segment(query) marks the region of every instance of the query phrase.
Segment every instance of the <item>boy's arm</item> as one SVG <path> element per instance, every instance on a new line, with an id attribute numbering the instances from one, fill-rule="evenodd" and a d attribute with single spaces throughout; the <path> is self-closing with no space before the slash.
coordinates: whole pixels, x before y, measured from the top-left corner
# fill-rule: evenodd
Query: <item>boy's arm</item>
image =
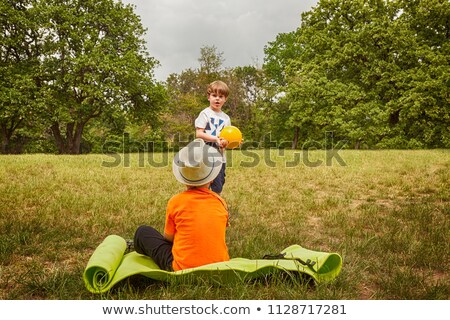
<path id="1" fill-rule="evenodd" d="M 226 147 L 226 146 L 228 143 L 228 141 L 224 139 L 211 135 L 205 132 L 204 133 L 204 128 L 196 128 L 196 138 L 200 138 L 207 142 L 212 142 L 216 143 L 222 148 Z"/>
<path id="2" fill-rule="evenodd" d="M 215 136 L 213 136 L 205 132 L 204 133 L 204 128 L 196 128 L 196 137 L 199 138 L 200 138 L 207 142 L 214 142 L 218 144 L 220 143 L 220 138 Z"/>

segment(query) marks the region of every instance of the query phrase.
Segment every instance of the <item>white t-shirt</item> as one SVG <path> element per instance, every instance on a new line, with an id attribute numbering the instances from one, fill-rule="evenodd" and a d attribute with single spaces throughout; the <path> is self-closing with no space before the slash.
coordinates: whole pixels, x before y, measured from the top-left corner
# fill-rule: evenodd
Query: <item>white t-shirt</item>
<path id="1" fill-rule="evenodd" d="M 231 122 L 230 118 L 227 114 L 222 111 L 220 112 L 216 112 L 209 107 L 208 107 L 201 111 L 199 115 L 195 121 L 195 127 L 204 129 L 207 134 L 218 137 L 220 133 L 225 126 L 231 126 Z M 225 156 L 224 154 L 224 162 L 225 160 Z"/>

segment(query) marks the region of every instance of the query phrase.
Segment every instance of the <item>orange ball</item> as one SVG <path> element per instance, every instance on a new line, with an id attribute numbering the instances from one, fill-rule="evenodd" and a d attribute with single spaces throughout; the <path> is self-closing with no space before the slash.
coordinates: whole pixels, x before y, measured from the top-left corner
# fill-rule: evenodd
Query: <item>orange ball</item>
<path id="1" fill-rule="evenodd" d="M 222 130 L 219 136 L 219 137 L 224 139 L 228 141 L 227 149 L 234 149 L 240 146 L 243 140 L 242 134 L 240 130 L 237 127 L 233 126 L 227 126 L 222 129 Z"/>

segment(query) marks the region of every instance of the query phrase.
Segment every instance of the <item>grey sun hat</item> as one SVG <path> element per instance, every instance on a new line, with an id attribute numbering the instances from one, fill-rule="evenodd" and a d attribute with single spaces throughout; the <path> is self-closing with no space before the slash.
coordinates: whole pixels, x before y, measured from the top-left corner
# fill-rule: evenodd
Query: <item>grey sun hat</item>
<path id="1" fill-rule="evenodd" d="M 195 186 L 201 186 L 215 179 L 219 173 L 223 162 L 222 154 L 215 148 L 206 144 L 202 139 L 195 139 L 177 153 L 173 160 L 173 174 L 178 181 L 186 185 Z"/>

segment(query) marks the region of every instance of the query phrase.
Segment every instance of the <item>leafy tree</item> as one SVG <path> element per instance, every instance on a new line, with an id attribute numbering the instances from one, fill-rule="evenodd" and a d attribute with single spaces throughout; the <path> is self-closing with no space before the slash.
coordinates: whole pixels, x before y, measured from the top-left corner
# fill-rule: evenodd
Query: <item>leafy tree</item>
<path id="1" fill-rule="evenodd" d="M 281 69 L 285 72 L 278 80 L 287 79 L 288 124 L 292 127 L 298 126 L 310 139 L 318 139 L 327 131 L 334 131 L 337 138 L 348 140 L 355 148 L 364 144 L 371 146 L 406 147 L 427 147 L 448 146 L 448 87 L 449 67 L 448 40 L 449 2 L 444 0 L 412 1 L 355 0 L 321 0 L 316 8 L 302 15 L 302 25 L 297 31 L 296 47 L 301 49 L 295 59 Z M 282 57 L 275 60 L 283 61 Z"/>
<path id="2" fill-rule="evenodd" d="M 232 120 L 232 124 L 240 128 L 243 133 L 246 142 L 260 141 L 266 133 L 267 124 L 263 106 L 266 93 L 263 86 L 264 80 L 264 74 L 263 70 L 255 66 L 245 66 L 228 69 L 224 73 L 223 78 L 230 88 L 231 93 L 226 104 L 227 112 Z"/>
<path id="3" fill-rule="evenodd" d="M 450 2 L 443 0 L 424 0 L 420 1 L 398 1 L 403 13 L 397 19 L 408 27 L 411 38 L 415 40 L 408 47 L 408 60 L 413 61 L 411 67 L 404 70 L 403 79 L 406 83 L 404 93 L 398 102 L 397 111 L 394 118 L 395 122 L 395 129 L 400 132 L 404 140 L 403 145 L 407 147 L 450 147 L 450 115 L 448 107 L 450 103 Z"/>
<path id="4" fill-rule="evenodd" d="M 270 42 L 264 48 L 265 55 L 263 68 L 266 82 L 262 85 L 266 88 L 266 98 L 263 104 L 263 108 L 266 114 L 267 130 L 272 134 L 271 139 L 276 139 L 282 144 L 290 139 L 292 140 L 291 147 L 296 149 L 300 134 L 300 128 L 297 124 L 287 120 L 291 117 L 290 106 L 292 102 L 290 96 L 286 96 L 287 86 L 289 82 L 287 76 L 290 65 L 299 57 L 301 50 L 298 40 L 299 35 L 298 30 L 288 33 L 279 33 L 274 41 Z"/>
<path id="5" fill-rule="evenodd" d="M 1 0 L 0 5 L 1 12 L 0 81 L 0 124 L 2 143 L 2 152 L 8 152 L 8 146 L 14 134 L 18 137 L 24 134 L 38 134 L 43 132 L 44 125 L 50 127 L 60 153 L 79 153 L 84 130 L 93 119 L 126 112 L 128 121 L 146 122 L 154 126 L 158 124 L 158 119 L 161 106 L 166 98 L 163 86 L 153 81 L 153 68 L 159 63 L 148 55 L 145 48 L 143 37 L 145 31 L 142 26 L 132 7 L 112 0 L 27 0 L 13 1 Z"/>
<path id="6" fill-rule="evenodd" d="M 12 145 L 14 134 L 21 130 L 21 134 L 15 136 L 20 145 L 15 147 L 21 149 L 23 140 L 37 134 L 30 129 L 40 127 L 42 123 L 38 119 L 41 102 L 38 95 L 39 83 L 38 79 L 39 69 L 39 59 L 41 55 L 42 49 L 39 39 L 41 32 L 38 26 L 38 14 L 32 6 L 32 0 L 11 1 L 1 0 L 0 5 L 0 111 L 0 121 L 1 153 L 9 153 L 14 151 Z"/>
<path id="7" fill-rule="evenodd" d="M 42 40 L 46 49 L 45 55 L 42 61 L 43 78 L 42 91 L 46 103 L 48 118 L 59 152 L 75 154 L 79 153 L 83 132 L 88 122 L 104 114 L 109 114 L 121 109 L 151 121 L 156 119 L 164 96 L 162 87 L 154 83 L 152 70 L 158 62 L 149 56 L 145 49 L 143 37 L 145 31 L 130 5 L 125 6 L 120 2 L 109 0 L 42 0 L 39 4 L 39 8 L 48 21 L 43 27 L 46 31 Z"/>
<path id="8" fill-rule="evenodd" d="M 294 31 L 287 33 L 281 33 L 277 35 L 275 40 L 267 44 L 264 48 L 265 55 L 263 68 L 265 72 L 268 83 L 278 87 L 280 91 L 284 91 L 288 81 L 286 72 L 289 64 L 299 56 L 301 52 L 301 49 L 298 42 L 298 31 Z"/>
<path id="9" fill-rule="evenodd" d="M 200 56 L 198 60 L 200 64 L 199 75 L 203 76 L 204 79 L 201 79 L 206 83 L 210 83 L 218 78 L 221 70 L 223 67 L 224 60 L 223 56 L 223 52 L 218 51 L 217 47 L 213 45 L 214 46 L 204 46 L 200 48 Z"/>
<path id="10" fill-rule="evenodd" d="M 206 87 L 200 79 L 198 70 L 187 69 L 178 74 L 171 74 L 167 80 L 167 89 L 169 96 L 168 108 L 163 116 L 163 131 L 167 139 L 177 146 L 182 142 L 190 140 L 193 138 L 195 132 L 194 127 L 194 122 L 200 111 L 206 106 L 208 102 L 206 98 Z"/>
<path id="11" fill-rule="evenodd" d="M 334 131 L 340 139 L 349 139 L 357 148 L 362 141 L 368 143 L 377 133 L 380 113 L 378 112 L 385 93 L 380 86 L 380 75 L 390 75 L 386 71 L 392 68 L 392 55 L 389 46 L 383 44 L 392 42 L 396 35 L 388 29 L 391 16 L 383 1 L 373 1 L 368 4 L 364 1 L 331 1 L 321 1 L 316 9 L 303 15 L 299 40 L 303 50 L 295 64 L 291 64 L 291 81 L 288 91 L 294 102 L 291 106 L 292 115 L 291 122 L 306 130 L 310 139 L 321 139 L 325 131 Z"/>

